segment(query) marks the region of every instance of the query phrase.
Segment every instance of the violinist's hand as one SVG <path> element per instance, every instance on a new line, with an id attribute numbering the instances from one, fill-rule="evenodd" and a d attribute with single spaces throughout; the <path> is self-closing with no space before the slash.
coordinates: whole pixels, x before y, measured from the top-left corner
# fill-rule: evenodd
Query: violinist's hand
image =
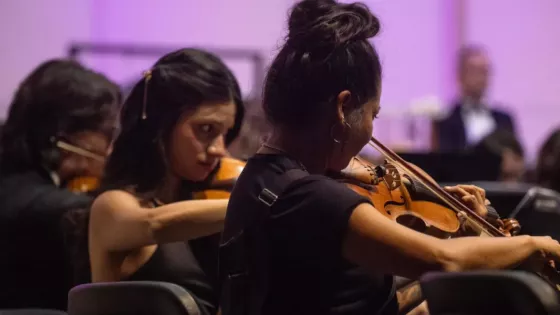
<path id="1" fill-rule="evenodd" d="M 550 265 L 555 267 L 560 261 L 560 243 L 556 240 L 548 236 L 533 236 L 532 239 L 535 245 L 537 250 L 524 264 L 526 266 L 530 268 L 528 269 L 539 271 L 546 265 Z"/>
<path id="2" fill-rule="evenodd" d="M 416 307 L 406 314 L 407 315 L 429 315 L 429 311 L 427 303 L 427 301 L 424 301 L 423 303 Z"/>
<path id="3" fill-rule="evenodd" d="M 479 187 L 472 185 L 459 185 L 451 187 L 445 187 L 444 189 L 448 192 L 452 194 L 462 201 L 472 210 L 484 218 L 488 215 L 488 210 L 486 206 L 490 205 L 490 201 L 486 199 L 485 194 L 485 190 Z"/>

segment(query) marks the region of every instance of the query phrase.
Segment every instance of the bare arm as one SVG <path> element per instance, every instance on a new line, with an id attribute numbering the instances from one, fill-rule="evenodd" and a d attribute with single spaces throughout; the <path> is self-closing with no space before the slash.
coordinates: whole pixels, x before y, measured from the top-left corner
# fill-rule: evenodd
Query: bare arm
<path id="1" fill-rule="evenodd" d="M 369 204 L 360 204 L 353 212 L 349 221 L 349 229 L 343 245 L 343 253 L 346 258 L 372 272 L 394 274 L 412 279 L 416 279 L 425 272 L 438 270 L 449 271 L 459 271 L 479 269 L 504 269 L 517 266 L 532 255 L 542 250 L 550 254 L 555 258 L 560 258 L 560 245 L 555 241 L 547 237 L 535 237 L 525 236 L 497 238 L 468 237 L 444 240 L 420 233 L 392 221 L 384 216 Z"/>
<path id="2" fill-rule="evenodd" d="M 142 208 L 134 196 L 124 191 L 109 191 L 99 196 L 93 203 L 90 218 L 90 230 L 98 231 L 96 236 L 103 247 L 110 251 L 119 251 L 133 249 L 154 244 L 188 240 L 210 235 L 220 232 L 223 227 L 228 200 L 196 200 L 179 202 L 154 208 Z"/>

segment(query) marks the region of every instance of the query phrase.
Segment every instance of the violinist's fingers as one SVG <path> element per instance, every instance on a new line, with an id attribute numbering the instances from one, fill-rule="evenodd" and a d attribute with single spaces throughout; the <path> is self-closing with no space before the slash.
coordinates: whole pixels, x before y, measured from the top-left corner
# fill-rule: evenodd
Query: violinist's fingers
<path id="1" fill-rule="evenodd" d="M 490 206 L 491 204 L 491 202 L 487 199 L 486 198 L 484 203 L 486 206 Z"/>
<path id="2" fill-rule="evenodd" d="M 472 195 L 459 186 L 454 186 L 452 187 L 445 187 L 445 190 L 456 195 L 458 197 L 466 196 L 467 195 Z"/>
<path id="3" fill-rule="evenodd" d="M 459 198 L 472 210 L 482 217 L 486 217 L 488 213 L 488 210 L 485 205 L 486 203 L 486 199 L 482 198 L 480 190 L 476 186 L 470 185 L 458 185 L 453 187 L 445 187 L 445 190 L 456 195 Z"/>
<path id="4" fill-rule="evenodd" d="M 447 191 L 453 193 L 456 197 L 461 198 L 462 198 L 465 196 L 474 196 L 476 199 L 476 197 L 474 194 L 470 193 L 458 185 L 458 186 L 451 187 L 447 189 Z M 482 203 L 484 202 L 480 201 L 478 202 Z M 471 205 L 474 206 L 474 205 L 475 204 Z"/>
<path id="5" fill-rule="evenodd" d="M 485 193 L 484 189 L 481 188 L 473 185 L 458 185 L 458 187 L 471 194 L 477 197 L 478 202 L 482 204 L 485 204 Z"/>
<path id="6" fill-rule="evenodd" d="M 477 202 L 477 201 L 476 197 L 472 195 L 467 195 L 469 196 L 463 196 L 461 199 L 470 206 L 472 207 L 476 206 Z"/>
<path id="7" fill-rule="evenodd" d="M 541 250 L 541 254 L 540 258 L 552 259 L 557 262 L 560 262 L 560 243 L 548 236 L 542 237 L 533 237 L 537 243 L 537 247 Z"/>
<path id="8" fill-rule="evenodd" d="M 488 212 L 487 208 L 481 203 L 479 201 L 477 197 L 473 195 L 468 195 L 470 196 L 464 196 L 461 198 L 463 202 L 469 206 L 469 208 L 473 210 L 479 215 L 483 217 L 487 216 Z"/>
<path id="9" fill-rule="evenodd" d="M 468 185 L 466 186 L 471 186 L 473 190 L 474 189 L 477 190 L 483 199 L 487 199 L 486 198 L 485 190 L 482 188 L 475 185 Z"/>

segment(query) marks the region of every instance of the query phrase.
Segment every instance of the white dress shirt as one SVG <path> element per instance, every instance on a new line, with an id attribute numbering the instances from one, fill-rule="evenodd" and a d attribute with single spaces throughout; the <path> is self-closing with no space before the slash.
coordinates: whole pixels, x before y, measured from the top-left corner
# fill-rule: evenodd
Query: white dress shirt
<path id="1" fill-rule="evenodd" d="M 496 122 L 492 115 L 490 110 L 484 105 L 475 106 L 471 103 L 465 102 L 460 110 L 463 118 L 465 129 L 466 140 L 468 144 L 473 145 L 478 143 L 486 136 L 493 132 L 497 128 Z"/>

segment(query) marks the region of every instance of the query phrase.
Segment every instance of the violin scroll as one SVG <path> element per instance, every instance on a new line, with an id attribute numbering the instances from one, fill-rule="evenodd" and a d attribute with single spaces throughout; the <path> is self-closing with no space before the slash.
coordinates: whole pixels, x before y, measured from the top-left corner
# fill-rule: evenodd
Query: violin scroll
<path id="1" fill-rule="evenodd" d="M 515 236 L 519 234 L 521 230 L 521 226 L 517 220 L 512 218 L 509 218 L 505 219 L 500 219 L 501 225 L 504 225 L 499 229 L 503 230 L 504 233 L 509 236 Z"/>

